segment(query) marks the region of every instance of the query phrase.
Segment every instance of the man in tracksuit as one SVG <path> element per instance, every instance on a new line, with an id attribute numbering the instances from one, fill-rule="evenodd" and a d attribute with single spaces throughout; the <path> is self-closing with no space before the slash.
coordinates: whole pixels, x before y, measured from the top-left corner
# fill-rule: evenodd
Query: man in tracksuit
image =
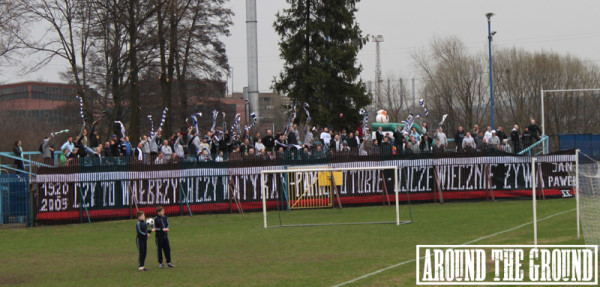
<path id="1" fill-rule="evenodd" d="M 159 266 L 160 268 L 164 268 L 163 259 L 162 255 L 164 249 L 164 254 L 166 258 L 166 262 L 168 267 L 176 267 L 171 262 L 170 246 L 168 237 L 169 225 L 167 218 L 164 214 L 164 209 L 162 206 L 158 206 L 156 210 L 157 210 L 157 215 L 154 220 L 155 223 L 152 231 L 156 231 L 156 236 L 155 240 L 157 248 L 157 254 Z"/>
<path id="2" fill-rule="evenodd" d="M 146 256 L 147 246 L 147 240 L 150 236 L 150 232 L 147 231 L 147 226 L 145 220 L 145 215 L 143 211 L 138 211 L 137 214 L 138 221 L 136 224 L 136 233 L 137 231 L 136 244 L 138 249 L 138 253 L 139 271 L 148 271 L 144 266 Z"/>

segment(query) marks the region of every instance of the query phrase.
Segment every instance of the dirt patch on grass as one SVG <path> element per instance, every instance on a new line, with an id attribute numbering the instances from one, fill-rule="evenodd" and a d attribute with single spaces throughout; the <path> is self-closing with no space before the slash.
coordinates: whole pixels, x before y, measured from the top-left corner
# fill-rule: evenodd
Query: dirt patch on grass
<path id="1" fill-rule="evenodd" d="M 0 276 L 0 286 L 6 285 L 9 286 L 19 284 L 23 284 L 29 282 L 31 278 L 29 278 L 25 276 L 18 276 L 7 274 L 3 274 L 1 275 Z"/>

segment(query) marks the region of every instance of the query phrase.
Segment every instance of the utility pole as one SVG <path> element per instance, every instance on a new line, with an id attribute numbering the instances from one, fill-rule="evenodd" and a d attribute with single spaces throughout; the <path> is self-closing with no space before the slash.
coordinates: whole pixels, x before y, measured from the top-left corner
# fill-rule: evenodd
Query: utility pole
<path id="1" fill-rule="evenodd" d="M 376 89 L 378 109 L 382 108 L 381 95 L 381 84 L 383 80 L 382 81 L 380 50 L 380 43 L 385 41 L 382 35 L 376 35 L 378 36 L 373 36 L 373 40 L 376 44 L 376 69 L 375 73 L 376 79 Z"/>
<path id="2" fill-rule="evenodd" d="M 491 17 L 495 15 L 494 13 L 485 13 L 486 16 L 488 24 L 488 31 L 489 53 L 489 75 L 490 97 L 490 112 L 491 128 L 494 129 L 494 113 L 493 88 L 493 81 L 492 58 L 492 47 L 491 45 L 493 37 L 496 33 L 496 31 L 491 31 Z"/>

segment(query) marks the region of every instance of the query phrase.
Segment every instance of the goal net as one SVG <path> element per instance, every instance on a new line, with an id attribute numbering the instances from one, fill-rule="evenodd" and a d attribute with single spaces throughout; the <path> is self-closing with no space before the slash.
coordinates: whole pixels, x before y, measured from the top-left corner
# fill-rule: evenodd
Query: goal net
<path id="1" fill-rule="evenodd" d="M 319 225 L 365 224 L 394 223 L 398 225 L 412 222 L 412 217 L 410 211 L 410 197 L 407 191 L 398 193 L 398 168 L 394 166 L 366 167 L 356 168 L 333 168 L 329 166 L 305 166 L 278 170 L 262 170 L 261 175 L 261 192 L 262 198 L 264 227 L 304 226 Z"/>
<path id="2" fill-rule="evenodd" d="M 585 241 L 587 245 L 600 245 L 600 162 L 579 151 L 578 161 L 576 168 L 577 180 L 578 190 L 577 192 L 579 197 L 578 202 L 578 210 Z"/>

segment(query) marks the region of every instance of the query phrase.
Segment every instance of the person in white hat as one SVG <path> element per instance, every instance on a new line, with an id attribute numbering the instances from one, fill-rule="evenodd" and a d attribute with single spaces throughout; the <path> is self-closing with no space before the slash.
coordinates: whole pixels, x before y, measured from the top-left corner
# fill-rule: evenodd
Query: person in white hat
<path id="1" fill-rule="evenodd" d="M 500 139 L 499 138 L 496 134 L 496 131 L 494 130 L 491 131 L 491 136 L 487 141 L 487 143 L 490 149 L 498 149 L 498 147 L 501 143 Z"/>

